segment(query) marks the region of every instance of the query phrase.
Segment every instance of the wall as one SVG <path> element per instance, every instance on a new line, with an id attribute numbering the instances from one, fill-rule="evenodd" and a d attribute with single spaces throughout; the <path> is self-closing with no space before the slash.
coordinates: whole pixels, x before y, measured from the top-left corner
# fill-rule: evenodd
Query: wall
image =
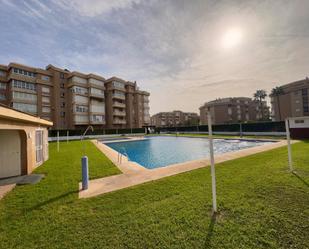
<path id="1" fill-rule="evenodd" d="M 21 138 L 22 148 L 27 148 L 24 150 L 22 149 L 22 153 L 21 158 L 24 165 L 22 165 L 22 174 L 27 174 L 31 173 L 34 169 L 40 165 L 36 163 L 36 158 L 35 135 L 35 131 L 39 129 L 43 130 L 43 162 L 47 160 L 49 156 L 48 151 L 48 130 L 44 127 L 40 127 L 39 125 L 23 123 L 21 122 L 8 120 L 6 119 L 0 118 L 0 130 L 18 130 L 20 134 Z"/>

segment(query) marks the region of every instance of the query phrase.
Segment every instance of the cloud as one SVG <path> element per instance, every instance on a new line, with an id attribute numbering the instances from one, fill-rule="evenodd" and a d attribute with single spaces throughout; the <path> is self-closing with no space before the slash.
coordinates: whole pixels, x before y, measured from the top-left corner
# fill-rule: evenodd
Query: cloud
<path id="1" fill-rule="evenodd" d="M 0 40 L 0 45 L 3 49 L 0 57 L 1 63 L 8 63 L 13 58 L 18 58 L 26 64 L 43 67 L 50 63 L 66 68 L 83 72 L 95 72 L 107 77 L 115 75 L 128 80 L 137 81 L 140 88 L 151 92 L 151 112 L 179 109 L 186 111 L 198 111 L 198 107 L 206 101 L 220 97 L 237 96 L 251 96 L 257 88 L 269 90 L 274 86 L 286 83 L 303 78 L 308 74 L 309 54 L 309 37 L 307 25 L 309 21 L 309 1 L 303 0 L 261 1 L 257 0 L 247 1 L 240 0 L 230 1 L 198 0 L 193 1 L 179 0 L 95 0 L 91 1 L 73 0 L 52 0 L 48 1 L 32 0 L 18 3 L 14 1 L 0 0 L 7 8 L 0 8 L 0 31 L 6 39 Z M 243 31 L 243 39 L 239 45 L 229 50 L 223 49 L 220 42 L 225 31 L 236 26 Z"/>
<path id="2" fill-rule="evenodd" d="M 137 4 L 142 0 L 111 0 L 113 1 L 105 0 L 92 0 L 88 1 L 82 0 L 57 0 L 53 2 L 62 8 L 68 10 L 72 10 L 76 11 L 79 15 L 89 17 L 93 17 L 104 14 L 109 13 L 110 11 L 128 8 L 132 8 L 135 4 Z"/>

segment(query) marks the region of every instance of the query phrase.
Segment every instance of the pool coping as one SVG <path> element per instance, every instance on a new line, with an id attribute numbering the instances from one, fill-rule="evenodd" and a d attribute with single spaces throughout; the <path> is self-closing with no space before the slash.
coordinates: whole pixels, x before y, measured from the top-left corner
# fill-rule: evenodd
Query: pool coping
<path id="1" fill-rule="evenodd" d="M 89 181 L 89 186 L 88 190 L 81 190 L 81 182 L 79 187 L 80 191 L 79 194 L 79 198 L 87 198 L 122 189 L 174 175 L 209 166 L 210 160 L 206 158 L 179 163 L 163 167 L 152 169 L 148 169 L 134 162 L 129 161 L 124 155 L 121 163 L 118 157 L 119 153 L 108 146 L 96 140 L 91 140 L 99 150 L 109 158 L 123 173 L 122 174 L 96 179 Z M 236 151 L 229 152 L 218 155 L 215 156 L 215 164 L 231 160 L 255 154 L 288 145 L 286 140 L 277 140 L 276 142 L 269 144 L 257 146 Z M 294 143 L 298 141 L 291 141 Z"/>

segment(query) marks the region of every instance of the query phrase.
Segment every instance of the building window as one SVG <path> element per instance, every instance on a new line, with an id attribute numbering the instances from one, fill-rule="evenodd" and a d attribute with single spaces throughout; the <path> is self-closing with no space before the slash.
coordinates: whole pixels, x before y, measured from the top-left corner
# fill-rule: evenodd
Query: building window
<path id="1" fill-rule="evenodd" d="M 75 110 L 77 112 L 82 112 L 83 113 L 88 112 L 88 107 L 84 106 L 76 105 Z"/>
<path id="2" fill-rule="evenodd" d="M 48 97 L 43 96 L 42 98 L 42 102 L 45 103 L 50 103 L 50 98 Z"/>
<path id="3" fill-rule="evenodd" d="M 4 83 L 0 82 L 0 89 L 6 89 L 6 83 Z"/>
<path id="4" fill-rule="evenodd" d="M 65 107 L 65 102 L 61 102 L 61 106 L 62 108 Z"/>
<path id="5" fill-rule="evenodd" d="M 308 95 L 308 89 L 302 89 L 302 94 L 303 96 Z"/>
<path id="6" fill-rule="evenodd" d="M 100 89 L 95 88 L 91 88 L 90 90 L 91 94 L 102 95 L 104 95 L 104 91 Z"/>
<path id="7" fill-rule="evenodd" d="M 100 86 L 104 86 L 104 82 L 96 79 L 90 78 L 89 81 L 90 84 L 94 84 Z"/>
<path id="8" fill-rule="evenodd" d="M 35 134 L 35 140 L 36 156 L 36 163 L 39 163 L 43 161 L 43 131 L 41 130 L 37 130 Z"/>
<path id="9" fill-rule="evenodd" d="M 73 82 L 75 82 L 81 84 L 87 84 L 87 79 L 75 76 L 73 76 L 72 81 Z"/>
<path id="10" fill-rule="evenodd" d="M 88 104 L 88 99 L 89 101 L 88 97 L 86 97 L 78 95 L 74 95 L 73 100 L 74 102 L 82 104 Z"/>
<path id="11" fill-rule="evenodd" d="M 80 87 L 76 86 L 73 86 L 71 89 L 72 93 L 84 94 L 88 94 L 88 92 L 87 88 Z"/>
<path id="12" fill-rule="evenodd" d="M 49 107 L 42 107 L 42 112 L 46 113 L 50 113 L 51 112 L 51 108 Z"/>
<path id="13" fill-rule="evenodd" d="M 113 86 L 113 87 L 123 89 L 125 88 L 125 84 L 121 82 L 114 81 L 112 82 Z"/>
<path id="14" fill-rule="evenodd" d="M 294 122 L 299 124 L 300 123 L 304 123 L 304 120 L 295 120 Z"/>
<path id="15" fill-rule="evenodd" d="M 42 75 L 41 79 L 45 81 L 50 81 L 50 77 L 45 75 Z"/>
<path id="16" fill-rule="evenodd" d="M 303 107 L 303 112 L 309 112 L 308 97 L 308 89 L 302 89 L 302 93 Z"/>
<path id="17" fill-rule="evenodd" d="M 122 92 L 118 91 L 114 91 L 113 96 L 123 98 L 125 98 L 125 94 Z"/>
<path id="18" fill-rule="evenodd" d="M 5 94 L 1 93 L 0 94 L 0 100 L 6 100 L 6 98 Z"/>
<path id="19" fill-rule="evenodd" d="M 13 67 L 13 72 L 16 74 L 20 74 L 28 77 L 32 77 L 32 78 L 36 77 L 36 73 L 30 72 L 25 70 L 14 68 Z"/>
<path id="20" fill-rule="evenodd" d="M 86 123 L 90 120 L 88 120 L 88 116 L 86 115 L 75 115 L 74 120 L 76 123 Z"/>
<path id="21" fill-rule="evenodd" d="M 0 76 L 2 77 L 6 77 L 6 72 L 1 70 L 0 71 Z"/>
<path id="22" fill-rule="evenodd" d="M 50 88 L 48 87 L 44 87 L 43 85 L 42 90 L 42 92 L 48 94 L 50 93 Z"/>
<path id="23" fill-rule="evenodd" d="M 64 73 L 60 73 L 60 78 L 62 79 L 66 78 L 64 76 Z"/>
<path id="24" fill-rule="evenodd" d="M 16 103 L 14 102 L 13 104 L 13 108 L 24 112 L 33 113 L 37 113 L 37 105 L 31 104 L 20 103 Z"/>
<path id="25" fill-rule="evenodd" d="M 29 90 L 36 91 L 36 84 L 22 81 L 17 80 L 13 80 L 13 87 L 16 88 L 25 89 Z"/>
<path id="26" fill-rule="evenodd" d="M 60 113 L 61 117 L 65 117 L 65 112 L 62 112 Z"/>
<path id="27" fill-rule="evenodd" d="M 90 121 L 93 122 L 98 122 L 102 123 L 104 119 L 104 115 L 91 115 L 90 117 Z"/>
<path id="28" fill-rule="evenodd" d="M 35 94 L 31 94 L 23 92 L 19 92 L 13 91 L 13 99 L 23 100 L 36 102 L 37 100 L 37 95 Z"/>

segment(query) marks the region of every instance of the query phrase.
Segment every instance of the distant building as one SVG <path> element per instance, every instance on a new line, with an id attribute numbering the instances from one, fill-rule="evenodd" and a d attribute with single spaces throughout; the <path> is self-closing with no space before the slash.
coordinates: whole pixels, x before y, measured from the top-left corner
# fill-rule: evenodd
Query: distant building
<path id="1" fill-rule="evenodd" d="M 243 122 L 248 122 L 265 120 L 269 120 L 269 108 L 267 105 L 266 101 L 260 102 L 247 97 L 238 97 L 236 98 L 226 98 L 218 99 L 206 103 L 200 107 L 200 122 L 202 125 L 207 124 L 207 114 L 208 110 L 211 114 L 213 124 L 223 124 Z"/>
<path id="2" fill-rule="evenodd" d="M 156 114 L 151 117 L 151 124 L 157 127 L 167 127 L 184 126 L 189 125 L 187 126 L 194 125 L 198 125 L 199 121 L 199 117 L 197 113 L 177 111 L 179 110 L 175 111 L 169 112 L 161 112 Z"/>
<path id="3" fill-rule="evenodd" d="M 138 128 L 150 124 L 149 107 L 149 93 L 144 91 L 140 91 L 135 83 L 114 77 L 106 80 L 104 77 L 94 74 L 86 74 L 59 68 L 49 64 L 45 69 L 31 67 L 15 63 L 11 63 L 8 65 L 0 65 L 0 102 L 15 109 L 53 121 L 53 129 L 83 129 L 89 125 L 97 129 L 108 128 Z"/>
<path id="4" fill-rule="evenodd" d="M 273 121 L 279 121 L 284 120 L 288 117 L 296 117 L 309 116 L 309 79 L 308 78 L 301 80 L 284 85 L 277 87 L 276 91 L 271 96 L 271 104 L 272 108 L 271 115 Z"/>

